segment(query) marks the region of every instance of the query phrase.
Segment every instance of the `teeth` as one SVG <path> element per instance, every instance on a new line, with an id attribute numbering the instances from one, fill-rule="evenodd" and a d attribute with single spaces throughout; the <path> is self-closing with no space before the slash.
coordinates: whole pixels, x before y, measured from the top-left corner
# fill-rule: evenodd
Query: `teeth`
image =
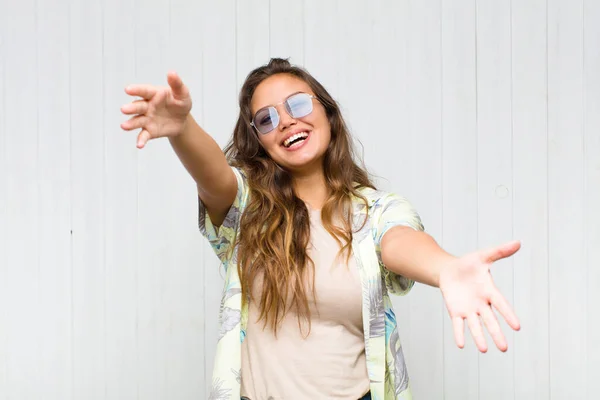
<path id="1" fill-rule="evenodd" d="M 284 145 L 285 147 L 289 147 L 290 143 L 291 143 L 295 140 L 299 139 L 300 138 L 305 138 L 309 135 L 308 134 L 307 132 L 301 132 L 292 136 L 284 141 Z"/>

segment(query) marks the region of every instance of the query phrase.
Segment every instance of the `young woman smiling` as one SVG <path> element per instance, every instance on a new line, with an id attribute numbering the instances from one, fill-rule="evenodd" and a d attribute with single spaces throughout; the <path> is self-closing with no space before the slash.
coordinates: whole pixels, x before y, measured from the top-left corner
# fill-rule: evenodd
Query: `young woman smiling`
<path id="1" fill-rule="evenodd" d="M 419 215 L 404 197 L 375 189 L 365 170 L 355 162 L 351 139 L 338 105 L 324 87 L 304 69 L 290 64 L 287 60 L 275 59 L 249 73 L 239 96 L 239 115 L 232 139 L 224 152 L 190 115 L 192 100 L 188 89 L 176 73 L 168 73 L 168 86 L 130 85 L 125 92 L 141 98 L 123 106 L 121 111 L 133 117 L 121 125 L 124 130 L 140 129 L 136 145 L 141 149 L 149 140 L 167 136 L 179 158 L 197 184 L 199 200 L 199 226 L 227 271 L 220 312 L 220 329 L 210 399 L 412 399 L 409 381 L 389 293 L 407 294 L 415 281 L 440 288 L 453 324 L 456 346 L 464 347 L 464 319 L 480 351 L 487 351 L 481 320 L 500 351 L 508 348 L 492 308 L 496 309 L 514 330 L 520 329 L 516 315 L 494 284 L 489 271 L 492 263 L 515 253 L 521 247 L 518 241 L 456 257 L 445 252 L 424 230 Z"/>

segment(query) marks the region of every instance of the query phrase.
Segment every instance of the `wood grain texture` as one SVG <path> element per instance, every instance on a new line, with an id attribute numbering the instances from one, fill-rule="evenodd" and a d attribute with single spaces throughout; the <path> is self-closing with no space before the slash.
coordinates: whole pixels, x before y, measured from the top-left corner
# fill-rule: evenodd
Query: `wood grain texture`
<path id="1" fill-rule="evenodd" d="M 38 320 L 41 326 L 39 362 L 39 384 L 47 398 L 72 399 L 73 358 L 71 349 L 72 337 L 71 291 L 72 277 L 71 250 L 71 135 L 70 127 L 71 107 L 70 94 L 69 3 L 65 1 L 57 4 L 37 3 L 37 60 L 45 60 L 37 65 L 39 103 L 45 105 L 38 108 L 39 127 L 38 131 L 39 165 L 39 215 L 44 217 L 39 219 L 39 316 Z"/>
<path id="2" fill-rule="evenodd" d="M 5 220 L 1 222 L 7 229 L 3 259 L 6 303 L 2 305 L 5 318 L 3 327 L 4 333 L 6 387 L 0 390 L 8 398 L 33 398 L 42 396 L 41 357 L 40 286 L 40 243 L 49 237 L 42 238 L 40 226 L 40 150 L 39 145 L 40 117 L 39 112 L 40 102 L 38 66 L 40 62 L 38 54 L 39 42 L 36 5 L 34 1 L 23 1 L 12 5 L 4 19 L 3 34 L 4 62 L 4 112 L 3 125 L 6 135 L 4 141 L 5 169 Z"/>
<path id="3" fill-rule="evenodd" d="M 587 217 L 584 213 L 585 201 L 585 182 L 583 84 L 583 1 L 548 0 L 548 158 L 549 256 L 549 319 L 550 397 L 555 398 L 586 398 L 586 376 L 583 372 L 586 364 L 586 299 L 583 294 L 587 283 L 584 228 Z"/>
<path id="4" fill-rule="evenodd" d="M 475 250 L 478 244 L 478 168 L 476 53 L 476 10 L 474 1 L 463 1 L 459 2 L 445 1 L 442 5 L 442 55 L 443 165 L 443 203 L 442 210 L 443 244 L 449 252 L 459 255 Z M 444 399 L 449 400 L 479 399 L 479 364 L 477 350 L 465 325 L 465 349 L 459 349 L 455 343 L 452 324 L 446 311 L 444 321 Z"/>
<path id="5" fill-rule="evenodd" d="M 304 43 L 305 31 L 304 0 L 269 0 L 269 8 L 268 12 L 269 18 L 269 53 L 270 57 L 274 57 L 289 58 L 291 63 L 298 64 L 304 64 L 305 45 Z"/>
<path id="6" fill-rule="evenodd" d="M 359 150 L 379 187 L 406 196 L 420 213 L 426 228 L 448 251 L 458 255 L 516 238 L 522 240 L 522 251 L 493 267 L 494 280 L 519 315 L 523 329 L 515 334 L 501 321 L 509 343 L 508 353 L 499 353 L 488 335 L 489 353 L 479 354 L 466 328 L 466 349 L 458 350 L 439 290 L 418 284 L 408 296 L 393 299 L 415 399 L 595 399 L 600 391 L 600 349 L 596 339 L 600 324 L 599 228 L 600 174 L 600 7 L 595 0 L 462 1 L 303 1 L 239 0 L 190 2 L 186 0 L 104 0 L 99 2 L 26 0 L 0 6 L 0 399 L 194 399 L 207 397 L 211 382 L 223 277 L 222 267 L 197 228 L 197 196 L 194 184 L 165 139 L 153 141 L 141 151 L 135 147 L 136 132 L 122 132 L 120 106 L 132 100 L 123 92 L 127 83 L 165 84 L 168 70 L 178 71 L 192 92 L 194 116 L 222 147 L 229 141 L 238 113 L 238 92 L 248 72 L 279 55 L 307 68 L 337 99 Z"/>
<path id="7" fill-rule="evenodd" d="M 600 242 L 600 211 L 597 205 L 600 204 L 600 77 L 598 73 L 600 69 L 600 25 L 596 22 L 600 21 L 600 2 L 587 0 L 583 3 L 583 44 L 583 110 L 584 118 L 583 122 L 584 180 L 584 259 L 586 268 L 585 275 L 587 286 L 585 290 L 586 296 L 585 319 L 586 333 L 585 356 L 586 364 L 582 365 L 586 369 L 585 382 L 587 387 L 586 398 L 591 399 L 598 396 L 600 391 L 600 344 L 598 340 L 600 329 L 600 315 L 597 310 L 600 303 Z"/>
<path id="8" fill-rule="evenodd" d="M 70 46 L 71 152 L 72 210 L 72 306 L 73 398 L 104 399 L 107 375 L 106 304 L 105 257 L 106 229 L 104 216 L 105 204 L 105 130 L 106 126 L 103 113 L 103 3 L 98 3 L 88 6 L 73 0 L 70 4 Z"/>
<path id="9" fill-rule="evenodd" d="M 479 1 L 477 5 L 477 95 L 478 225 L 478 248 L 486 248 L 501 244 L 513 239 L 513 207 L 512 112 L 511 32 L 511 11 L 509 2 Z M 479 355 L 479 397 L 483 399 L 502 399 L 511 398 L 514 394 L 514 372 L 513 331 L 505 322 L 503 316 L 494 310 L 511 352 L 501 353 L 490 336 L 486 334 L 489 352 Z M 514 303 L 513 289 L 514 283 L 513 258 L 495 262 L 491 271 L 495 284 L 510 304 Z"/>
<path id="10" fill-rule="evenodd" d="M 548 276 L 548 177 L 547 130 L 548 126 L 547 97 L 547 49 L 546 0 L 539 0 L 534 2 L 512 2 L 512 98 L 513 190 L 513 236 L 522 241 L 522 248 L 514 258 L 514 308 L 522 323 L 522 330 L 514 335 L 514 345 L 511 350 L 514 354 L 515 399 L 549 398 L 549 343 Z"/>
<path id="11" fill-rule="evenodd" d="M 135 72 L 136 67 L 135 32 L 135 0 L 105 0 L 103 11 L 103 64 L 102 77 L 104 136 L 103 172 L 104 210 L 103 217 L 105 233 L 104 240 L 106 333 L 106 398 L 137 398 L 143 383 L 138 365 L 139 350 L 138 297 L 139 290 L 138 279 L 146 271 L 138 256 L 138 220 L 146 217 L 138 215 L 138 164 L 139 150 L 135 147 L 137 132 L 125 132 L 120 129 L 120 123 L 130 118 L 120 113 L 120 106 L 133 100 L 124 91 L 125 85 L 137 83 Z"/>
<path id="12" fill-rule="evenodd" d="M 10 323 L 7 312 L 7 308 L 2 304 L 8 304 L 7 288 L 9 284 L 7 280 L 7 275 L 8 271 L 7 264 L 8 259 L 6 247 L 7 237 L 9 229 L 6 223 L 8 218 L 7 197 L 7 184 L 8 174 L 7 153 L 6 149 L 7 145 L 7 135 L 5 98 L 7 94 L 6 88 L 5 65 L 6 56 L 8 53 L 6 46 L 7 34 L 7 24 L 5 20 L 8 14 L 4 12 L 0 14 L 0 223 L 0 326 L 6 326 Z M 9 350 L 6 345 L 8 342 L 6 329 L 0 329 L 0 388 L 8 388 L 8 360 Z M 0 390 L 0 399 L 5 400 L 8 398 L 8 390 Z"/>

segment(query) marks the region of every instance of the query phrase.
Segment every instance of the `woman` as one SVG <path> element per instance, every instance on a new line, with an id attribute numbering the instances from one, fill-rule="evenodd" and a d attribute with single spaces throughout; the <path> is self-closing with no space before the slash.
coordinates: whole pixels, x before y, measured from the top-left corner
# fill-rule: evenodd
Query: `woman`
<path id="1" fill-rule="evenodd" d="M 458 257 L 445 253 L 423 229 L 419 216 L 405 198 L 376 190 L 365 171 L 355 161 L 348 131 L 334 98 L 308 72 L 282 59 L 272 59 L 268 64 L 249 73 L 239 96 L 240 112 L 231 141 L 224 153 L 190 115 L 192 101 L 188 89 L 175 73 L 168 73 L 168 87 L 133 85 L 126 88 L 128 94 L 142 98 L 122 107 L 122 112 L 133 117 L 121 125 L 124 130 L 141 129 L 136 145 L 142 149 L 149 140 L 167 136 L 179 158 L 196 182 L 199 199 L 199 226 L 227 271 L 220 313 L 220 330 L 210 399 L 361 399 L 411 399 L 411 392 L 389 293 L 406 294 L 416 281 L 440 288 L 454 326 L 456 345 L 463 348 L 465 318 L 479 351 L 487 351 L 480 317 L 500 350 L 506 351 L 507 345 L 491 307 L 495 307 L 515 331 L 520 325 L 510 306 L 493 284 L 489 270 L 492 262 L 513 255 L 521 245 L 516 242 Z"/>

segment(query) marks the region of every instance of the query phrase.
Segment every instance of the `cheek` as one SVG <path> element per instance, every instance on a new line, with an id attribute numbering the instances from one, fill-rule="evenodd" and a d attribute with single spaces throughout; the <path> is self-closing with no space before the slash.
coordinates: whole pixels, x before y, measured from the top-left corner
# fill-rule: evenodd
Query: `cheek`
<path id="1" fill-rule="evenodd" d="M 327 116 L 323 110 L 321 110 L 321 111 L 315 114 L 313 119 L 311 121 L 314 127 L 328 133 L 330 130 L 330 125 L 329 120 Z"/>
<path id="2" fill-rule="evenodd" d="M 331 139 L 331 127 L 328 120 L 326 116 L 324 116 L 317 121 L 316 120 L 316 124 L 320 129 L 322 133 L 322 139 L 328 143 Z"/>
<path id="3" fill-rule="evenodd" d="M 259 137 L 259 142 L 262 148 L 263 147 L 266 151 L 266 152 L 272 156 L 278 145 L 276 142 L 275 137 L 272 135 L 267 135 L 263 137 Z"/>

